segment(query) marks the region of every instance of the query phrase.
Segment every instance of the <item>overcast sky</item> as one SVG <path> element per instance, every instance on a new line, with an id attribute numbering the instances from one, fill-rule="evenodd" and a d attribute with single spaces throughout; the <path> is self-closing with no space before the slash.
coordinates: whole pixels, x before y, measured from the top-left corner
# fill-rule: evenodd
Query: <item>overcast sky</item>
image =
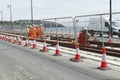
<path id="1" fill-rule="evenodd" d="M 59 17 L 76 16 L 89 14 L 104 13 L 108 13 L 109 11 L 109 0 L 33 0 L 34 15 L 34 19 L 39 19 L 48 18 Z M 9 13 L 9 8 L 7 8 L 7 5 L 10 4 L 12 5 L 13 20 L 26 19 L 30 19 L 31 17 L 30 10 L 31 10 L 30 8 L 31 0 L 0 0 L 0 11 L 3 11 L 4 16 L 4 20 L 8 20 L 8 21 L 10 20 Z M 112 0 L 112 6 L 113 12 L 120 12 L 120 0 Z"/>

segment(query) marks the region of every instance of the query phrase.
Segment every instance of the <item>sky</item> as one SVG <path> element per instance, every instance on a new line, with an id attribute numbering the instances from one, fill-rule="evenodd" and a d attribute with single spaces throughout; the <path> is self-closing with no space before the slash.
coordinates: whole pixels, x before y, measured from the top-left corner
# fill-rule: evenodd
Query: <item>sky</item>
<path id="1" fill-rule="evenodd" d="M 108 13 L 109 11 L 109 0 L 33 0 L 33 15 L 35 20 L 47 18 L 64 17 L 72 16 L 72 17 L 76 16 L 92 14 L 104 13 Z M 31 17 L 31 0 L 0 0 L 0 11 L 4 12 L 3 13 L 3 20 L 11 21 L 10 20 L 10 10 L 7 6 L 10 4 L 12 5 L 12 9 L 13 21 L 17 20 L 26 19 L 30 19 Z M 120 12 L 120 0 L 112 0 L 112 12 Z"/>

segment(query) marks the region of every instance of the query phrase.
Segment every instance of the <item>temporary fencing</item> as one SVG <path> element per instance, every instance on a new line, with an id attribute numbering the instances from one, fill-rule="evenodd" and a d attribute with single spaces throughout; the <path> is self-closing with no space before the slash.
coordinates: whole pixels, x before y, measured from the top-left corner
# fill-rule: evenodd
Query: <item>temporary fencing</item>
<path id="1" fill-rule="evenodd" d="M 42 24 L 43 22 L 44 28 L 44 32 L 48 35 L 46 36 L 57 37 L 55 40 L 59 40 L 61 38 L 68 38 L 72 37 L 70 38 L 74 37 L 74 33 L 73 18 L 71 17 L 62 17 L 58 18 L 55 18 L 43 19 Z"/>
<path id="2" fill-rule="evenodd" d="M 107 14 L 101 14 L 89 15 L 77 16 L 73 18 L 71 17 L 66 17 L 56 18 L 44 19 L 43 18 L 42 23 L 44 27 L 44 31 L 46 35 L 45 37 L 45 34 L 44 36 L 44 40 L 43 49 L 40 51 L 45 52 L 49 51 L 48 50 L 46 46 L 46 37 L 47 36 L 51 37 L 55 37 L 57 38 L 53 39 L 57 41 L 56 44 L 55 56 L 60 56 L 61 54 L 60 48 L 59 45 L 59 40 L 63 38 L 72 38 L 72 37 L 76 39 L 76 43 L 77 41 L 77 40 L 79 32 L 85 29 L 87 29 L 89 33 L 94 36 L 94 41 L 97 41 L 96 38 L 101 39 L 103 43 L 104 43 L 103 38 L 104 33 L 106 33 L 106 31 L 103 31 L 109 29 L 110 25 L 109 24 L 109 20 L 106 19 L 107 16 L 108 18 L 109 16 L 109 14 L 105 13 Z M 101 65 L 99 68 L 104 70 L 108 69 L 107 63 L 106 60 L 106 49 L 103 48 L 103 55 Z M 75 57 L 70 60 L 77 62 L 82 61 L 81 56 L 79 50 L 79 46 L 80 45 L 76 44 L 76 53 Z M 2 38 L 7 41 L 8 35 L 7 37 L 4 33 L 4 35 L 0 35 L 0 39 L 2 39 Z M 36 48 L 36 44 L 35 40 L 34 40 L 32 48 Z M 28 39 L 26 39 L 25 44 L 24 46 L 27 47 L 28 45 Z M 13 38 L 15 38 L 13 42 L 14 43 L 16 43 L 16 36 Z M 96 36 L 99 32 L 100 38 Z M 87 36 L 83 36 L 83 37 L 88 39 Z M 117 17 L 113 18 L 117 20 Z M 103 18 L 105 18 L 105 23 Z M 117 15 L 117 13 L 113 14 L 116 15 Z M 11 39 L 8 40 L 11 42 Z M 68 34 L 67 37 L 66 36 L 66 34 Z M 111 37 L 110 35 L 110 39 L 111 41 Z M 21 41 L 20 37 L 19 40 L 20 41 Z M 114 22 L 113 25 L 115 26 Z M 107 30 L 109 31 L 107 33 L 111 31 Z M 18 43 L 21 44 L 21 42 Z M 95 21 L 93 20 L 96 19 Z M 110 40 L 109 42 L 111 42 Z M 104 44 L 103 45 L 104 48 Z M 92 20 L 94 21 L 91 21 Z M 94 25 L 95 24 L 97 25 Z M 56 36 L 53 36 L 54 35 Z"/>

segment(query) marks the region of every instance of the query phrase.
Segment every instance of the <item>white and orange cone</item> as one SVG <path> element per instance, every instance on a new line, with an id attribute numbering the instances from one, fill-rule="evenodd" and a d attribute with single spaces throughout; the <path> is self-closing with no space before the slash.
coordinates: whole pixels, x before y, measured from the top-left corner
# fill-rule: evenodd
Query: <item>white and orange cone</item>
<path id="1" fill-rule="evenodd" d="M 112 39 L 110 35 L 109 38 L 108 43 L 112 43 Z"/>
<path id="2" fill-rule="evenodd" d="M 0 35 L 0 39 L 2 39 L 2 35 Z"/>
<path id="3" fill-rule="evenodd" d="M 75 57 L 70 59 L 71 61 L 78 62 L 82 62 L 83 61 L 80 55 L 79 48 L 79 43 L 77 43 L 76 46 L 76 53 Z"/>
<path id="4" fill-rule="evenodd" d="M 3 40 L 5 40 L 5 35 L 3 35 Z"/>
<path id="5" fill-rule="evenodd" d="M 97 38 L 95 33 L 94 36 L 94 41 L 97 41 Z"/>
<path id="6" fill-rule="evenodd" d="M 0 35 L 0 39 L 2 39 L 2 35 Z"/>
<path id="7" fill-rule="evenodd" d="M 68 38 L 71 38 L 71 33 L 67 34 L 69 35 Z"/>
<path id="8" fill-rule="evenodd" d="M 22 42 L 21 37 L 18 36 L 18 41 L 19 39 L 18 44 L 18 45 L 22 45 Z"/>
<path id="9" fill-rule="evenodd" d="M 32 49 L 35 49 L 37 45 L 36 44 L 36 40 L 33 40 Z"/>
<path id="10" fill-rule="evenodd" d="M 64 37 L 64 33 L 62 33 L 62 37 Z"/>
<path id="11" fill-rule="evenodd" d="M 62 56 L 62 54 L 60 54 L 59 43 L 59 41 L 57 41 L 56 44 L 56 50 L 54 56 Z"/>
<path id="12" fill-rule="evenodd" d="M 109 68 L 108 69 L 108 64 L 106 60 L 106 48 L 103 48 L 102 52 L 103 56 L 102 57 L 101 66 L 97 68 L 103 70 L 108 70 Z"/>
<path id="13" fill-rule="evenodd" d="M 9 36 L 9 40 L 7 41 L 12 42 L 11 36 Z"/>
<path id="14" fill-rule="evenodd" d="M 30 46 L 29 45 L 27 37 L 25 43 L 24 47 Z"/>
<path id="15" fill-rule="evenodd" d="M 5 40 L 6 41 L 8 41 L 8 35 L 6 35 Z"/>
<path id="16" fill-rule="evenodd" d="M 49 51 L 48 50 L 46 46 L 46 39 L 44 39 L 43 42 L 44 42 L 43 47 L 42 51 L 41 49 L 40 51 L 45 52 Z"/>
<path id="17" fill-rule="evenodd" d="M 17 42 L 16 35 L 13 41 L 14 44 Z"/>

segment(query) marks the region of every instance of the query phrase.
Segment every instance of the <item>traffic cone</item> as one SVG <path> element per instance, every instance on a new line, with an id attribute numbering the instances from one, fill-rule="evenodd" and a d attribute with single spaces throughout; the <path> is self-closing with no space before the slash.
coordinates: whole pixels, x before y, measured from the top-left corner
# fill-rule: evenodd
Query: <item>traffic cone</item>
<path id="1" fill-rule="evenodd" d="M 6 42 L 6 35 L 4 35 L 4 39 Z"/>
<path id="2" fill-rule="evenodd" d="M 18 45 L 22 45 L 22 42 L 21 37 L 18 36 L 18 41 L 19 39 L 18 44 Z"/>
<path id="3" fill-rule="evenodd" d="M 2 35 L 0 35 L 0 39 L 2 39 Z"/>
<path id="4" fill-rule="evenodd" d="M 3 39 L 3 37 L 4 36 L 0 35 L 0 39 Z"/>
<path id="5" fill-rule="evenodd" d="M 2 35 L 2 39 L 4 40 L 4 35 Z"/>
<path id="6" fill-rule="evenodd" d="M 42 51 L 41 49 L 40 51 L 45 52 L 49 51 L 48 50 L 46 46 L 46 39 L 44 39 L 43 42 L 44 42 L 43 47 Z"/>
<path id="7" fill-rule="evenodd" d="M 37 45 L 36 44 L 36 40 L 33 40 L 32 49 L 35 49 Z"/>
<path id="8" fill-rule="evenodd" d="M 16 35 L 13 41 L 14 44 L 17 42 Z"/>
<path id="9" fill-rule="evenodd" d="M 8 36 L 6 34 L 5 39 L 5 41 L 8 41 Z"/>
<path id="10" fill-rule="evenodd" d="M 24 47 L 25 47 L 29 46 L 28 39 L 26 39 Z"/>
<path id="11" fill-rule="evenodd" d="M 103 70 L 108 70 L 109 68 L 108 67 L 108 63 L 106 61 L 106 48 L 103 48 L 102 53 L 103 54 L 102 59 L 101 66 L 97 68 Z"/>
<path id="12" fill-rule="evenodd" d="M 95 33 L 94 36 L 94 41 L 97 41 L 97 38 Z"/>
<path id="13" fill-rule="evenodd" d="M 62 33 L 62 37 L 64 37 L 64 33 Z"/>
<path id="14" fill-rule="evenodd" d="M 112 43 L 112 39 L 110 35 L 109 38 L 108 43 Z"/>
<path id="15" fill-rule="evenodd" d="M 76 53 L 75 57 L 70 59 L 70 61 L 78 62 L 82 62 L 83 60 L 81 58 L 79 51 L 79 43 L 77 43 L 76 46 Z"/>
<path id="16" fill-rule="evenodd" d="M 62 56 L 62 54 L 60 54 L 59 43 L 59 41 L 57 41 L 56 44 L 56 50 L 54 55 L 52 56 Z"/>
<path id="17" fill-rule="evenodd" d="M 8 41 L 11 42 L 12 42 L 12 40 L 10 36 L 9 37 Z"/>
<path id="18" fill-rule="evenodd" d="M 71 38 L 71 33 L 67 34 L 69 35 L 68 38 Z"/>
<path id="19" fill-rule="evenodd" d="M 2 35 L 0 35 L 0 39 L 2 39 Z"/>

